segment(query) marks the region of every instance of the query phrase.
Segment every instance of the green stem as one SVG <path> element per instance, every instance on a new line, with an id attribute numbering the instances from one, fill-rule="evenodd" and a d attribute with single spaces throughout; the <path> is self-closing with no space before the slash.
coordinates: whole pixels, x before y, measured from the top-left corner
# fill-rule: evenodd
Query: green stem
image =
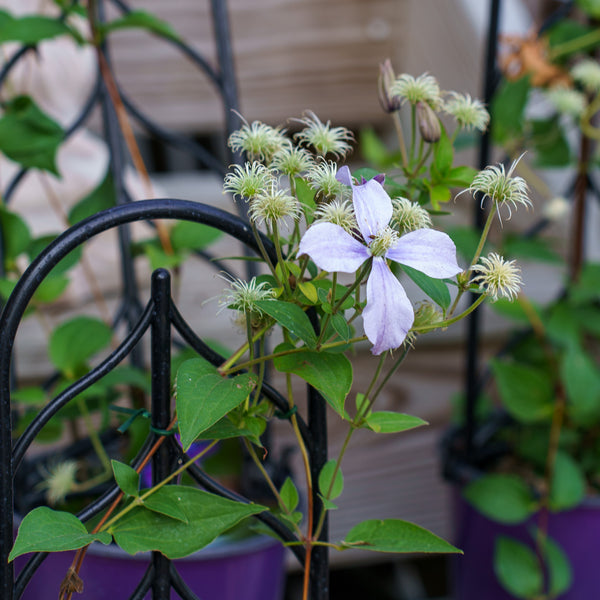
<path id="1" fill-rule="evenodd" d="M 287 294 L 291 295 L 291 291 L 289 285 L 289 278 L 287 268 L 281 251 L 280 240 L 277 225 L 276 223 L 273 223 L 273 240 L 275 247 L 278 263 L 280 267 L 283 280 L 283 286 Z"/>
<path id="2" fill-rule="evenodd" d="M 549 51 L 549 60 L 553 62 L 565 54 L 569 54 L 592 45 L 600 41 L 600 29 L 595 29 L 595 30 L 569 41 L 557 45 Z"/>
<path id="3" fill-rule="evenodd" d="M 412 328 L 413 332 L 421 333 L 441 328 L 447 327 L 459 321 L 475 310 L 486 298 L 486 294 L 481 294 L 465 311 L 454 317 L 440 321 L 436 323 Z"/>
<path id="4" fill-rule="evenodd" d="M 410 149 L 409 164 L 412 165 L 414 158 L 414 154 L 416 138 L 416 106 L 413 104 L 411 104 L 411 132 Z"/>
<path id="5" fill-rule="evenodd" d="M 93 423 L 92 423 L 88 409 L 84 399 L 80 397 L 76 400 L 87 430 L 90 440 L 90 441 L 103 467 L 105 473 L 112 473 L 112 469 L 110 460 L 103 446 L 97 431 Z"/>
<path id="6" fill-rule="evenodd" d="M 191 458 L 172 473 L 166 478 L 153 487 L 149 489 L 124 508 L 103 525 L 100 531 L 106 531 L 117 521 L 137 506 L 143 505 L 143 501 L 172 480 L 212 449 L 218 442 L 218 440 L 213 440 L 210 444 L 195 456 Z"/>
<path id="7" fill-rule="evenodd" d="M 406 146 L 403 133 L 402 126 L 399 114 L 399 111 L 395 111 L 392 113 L 392 117 L 398 140 L 401 156 L 403 166 L 406 171 L 409 166 L 408 162 Z"/>

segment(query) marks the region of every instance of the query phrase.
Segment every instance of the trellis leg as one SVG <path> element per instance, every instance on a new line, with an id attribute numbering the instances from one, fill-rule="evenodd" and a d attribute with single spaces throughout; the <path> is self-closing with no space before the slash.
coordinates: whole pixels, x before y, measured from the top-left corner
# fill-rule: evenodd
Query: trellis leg
<path id="1" fill-rule="evenodd" d="M 153 319 L 151 329 L 151 352 L 152 396 L 151 400 L 152 422 L 153 429 L 164 430 L 168 427 L 171 417 L 171 370 L 170 366 L 171 354 L 170 291 L 170 275 L 165 269 L 158 269 L 152 275 L 152 300 L 154 304 Z M 155 572 L 155 576 L 152 588 L 154 600 L 170 600 L 170 560 L 159 552 L 153 552 L 153 561 Z M 170 474 L 171 467 L 169 444 L 162 444 L 153 457 L 152 464 L 152 484 L 156 485 Z"/>

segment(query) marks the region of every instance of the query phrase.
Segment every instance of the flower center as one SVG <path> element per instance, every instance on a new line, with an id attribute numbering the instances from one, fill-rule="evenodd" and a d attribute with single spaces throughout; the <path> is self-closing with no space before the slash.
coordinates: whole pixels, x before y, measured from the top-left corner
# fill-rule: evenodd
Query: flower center
<path id="1" fill-rule="evenodd" d="M 396 245 L 399 237 L 398 232 L 389 227 L 385 227 L 373 238 L 369 248 L 372 256 L 377 257 L 384 256 L 390 248 Z"/>

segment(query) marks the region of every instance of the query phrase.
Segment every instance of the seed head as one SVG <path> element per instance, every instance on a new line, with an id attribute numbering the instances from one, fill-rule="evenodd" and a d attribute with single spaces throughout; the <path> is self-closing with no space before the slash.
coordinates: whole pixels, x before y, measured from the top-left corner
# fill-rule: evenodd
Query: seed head
<path id="1" fill-rule="evenodd" d="M 548 90 L 547 97 L 559 113 L 570 116 L 575 118 L 579 118 L 586 108 L 587 102 L 584 94 L 576 90 L 562 86 Z"/>
<path id="2" fill-rule="evenodd" d="M 331 127 L 330 120 L 323 124 L 314 112 L 310 111 L 306 111 L 303 118 L 295 119 L 306 127 L 294 136 L 302 144 L 312 147 L 319 155 L 324 156 L 330 154 L 339 158 L 344 156 L 352 149 L 351 142 L 355 141 L 351 131 L 343 127 Z"/>
<path id="3" fill-rule="evenodd" d="M 352 204 L 348 200 L 334 199 L 333 201 L 320 203 L 314 213 L 315 222 L 328 222 L 338 225 L 348 232 L 351 232 L 357 228 L 357 224 Z"/>
<path id="4" fill-rule="evenodd" d="M 278 188 L 274 182 L 270 186 L 262 191 L 254 198 L 250 202 L 249 211 L 249 217 L 253 223 L 260 223 L 265 222 L 271 227 L 288 217 L 292 217 L 295 221 L 300 217 L 301 211 L 298 201 L 285 190 Z"/>
<path id="5" fill-rule="evenodd" d="M 233 165 L 233 172 L 228 173 L 225 177 L 223 186 L 224 192 L 231 192 L 235 198 L 236 195 L 247 199 L 252 199 L 269 187 L 270 187 L 274 179 L 272 174 L 262 163 L 256 162 L 246 162 L 243 167 L 239 165 Z"/>
<path id="6" fill-rule="evenodd" d="M 263 311 L 256 304 L 258 301 L 271 299 L 275 297 L 275 293 L 273 289 L 269 288 L 266 281 L 258 283 L 255 277 L 248 281 L 235 278 L 233 279 L 228 279 L 230 288 L 223 292 L 218 304 L 223 308 L 229 308 L 244 314 L 249 314 L 257 318 L 263 318 Z"/>
<path id="7" fill-rule="evenodd" d="M 552 221 L 562 221 L 567 217 L 571 210 L 571 206 L 568 200 L 563 197 L 554 197 L 544 205 L 543 212 L 545 217 Z"/>
<path id="8" fill-rule="evenodd" d="M 442 100 L 440 88 L 437 81 L 434 77 L 425 73 L 415 78 L 408 74 L 403 74 L 392 84 L 391 89 L 392 94 L 399 97 L 402 104 L 407 101 L 411 104 L 415 105 L 419 102 L 423 102 L 427 104 L 434 110 L 439 110 L 442 106 Z"/>
<path id="9" fill-rule="evenodd" d="M 464 129 L 469 130 L 474 128 L 482 132 L 486 130 L 491 116 L 480 101 L 476 99 L 472 99 L 469 94 L 460 94 L 456 92 L 449 92 L 450 99 L 446 100 L 444 104 L 444 111 L 453 116 L 460 127 Z"/>
<path id="10" fill-rule="evenodd" d="M 430 228 L 432 224 L 429 213 L 416 202 L 412 202 L 406 198 L 400 197 L 392 200 L 393 209 L 392 224 L 401 233 L 407 233 L 419 229 Z"/>
<path id="11" fill-rule="evenodd" d="M 528 186 L 524 179 L 518 176 L 512 177 L 512 174 L 520 158 L 512 162 L 508 173 L 505 172 L 505 168 L 503 164 L 496 166 L 488 166 L 483 170 L 476 174 L 471 185 L 468 189 L 471 193 L 479 192 L 482 196 L 481 202 L 482 206 L 486 198 L 490 198 L 495 205 L 507 207 L 509 219 L 511 215 L 511 208 L 516 208 L 517 204 L 521 204 L 527 207 L 531 206 L 531 202 L 528 196 Z"/>
<path id="12" fill-rule="evenodd" d="M 246 122 L 240 129 L 232 133 L 229 138 L 228 144 L 234 152 L 240 151 L 245 153 L 250 160 L 258 160 L 268 164 L 275 153 L 285 147 L 290 145 L 290 140 L 284 136 L 285 131 L 278 128 L 274 128 L 259 121 L 253 121 L 250 125 Z"/>
<path id="13" fill-rule="evenodd" d="M 336 179 L 337 171 L 337 165 L 332 161 L 321 160 L 319 163 L 314 165 L 307 173 L 307 179 L 311 188 L 316 191 L 317 201 L 324 201 L 331 200 L 338 196 L 342 196 L 346 192 L 346 188 L 341 182 Z"/>
<path id="14" fill-rule="evenodd" d="M 481 257 L 481 263 L 473 266 L 472 270 L 480 274 L 472 279 L 472 283 L 477 284 L 484 288 L 486 293 L 495 301 L 500 297 L 504 297 L 512 301 L 518 296 L 523 282 L 520 275 L 520 270 L 515 261 L 507 261 L 502 257 L 496 253 L 491 252 L 487 257 Z"/>
<path id="15" fill-rule="evenodd" d="M 271 163 L 271 168 L 289 177 L 294 177 L 302 173 L 307 171 L 315 164 L 311 154 L 303 148 L 288 146 L 276 152 Z"/>
<path id="16" fill-rule="evenodd" d="M 46 491 L 46 498 L 49 504 L 53 506 L 64 501 L 67 494 L 71 492 L 76 484 L 76 473 L 78 469 L 77 462 L 72 460 L 65 460 L 65 461 L 49 466 L 46 478 L 41 485 Z"/>
<path id="17" fill-rule="evenodd" d="M 575 65 L 571 70 L 571 74 L 574 80 L 581 84 L 587 92 L 596 93 L 600 91 L 600 64 L 595 60 L 590 58 L 582 60 Z"/>

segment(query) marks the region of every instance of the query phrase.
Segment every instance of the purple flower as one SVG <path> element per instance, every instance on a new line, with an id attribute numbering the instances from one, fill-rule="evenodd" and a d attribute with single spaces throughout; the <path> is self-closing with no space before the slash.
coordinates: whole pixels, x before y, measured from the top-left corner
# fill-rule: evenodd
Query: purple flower
<path id="1" fill-rule="evenodd" d="M 306 254 L 324 271 L 353 273 L 368 259 L 372 259 L 372 267 L 367 282 L 367 301 L 363 316 L 365 334 L 373 345 L 372 353 L 377 355 L 387 350 L 398 348 L 404 340 L 414 321 L 413 307 L 402 286 L 390 269 L 386 259 L 414 268 L 433 278 L 451 277 L 462 271 L 456 261 L 456 248 L 451 239 L 444 233 L 429 229 L 415 230 L 401 237 L 389 225 L 392 215 L 392 202 L 379 180 L 373 179 L 358 185 L 353 184 L 348 166 L 338 171 L 339 180 L 352 187 L 354 211 L 363 243 L 337 225 L 325 222 L 316 223 L 307 230 L 300 243 L 299 254 Z"/>

